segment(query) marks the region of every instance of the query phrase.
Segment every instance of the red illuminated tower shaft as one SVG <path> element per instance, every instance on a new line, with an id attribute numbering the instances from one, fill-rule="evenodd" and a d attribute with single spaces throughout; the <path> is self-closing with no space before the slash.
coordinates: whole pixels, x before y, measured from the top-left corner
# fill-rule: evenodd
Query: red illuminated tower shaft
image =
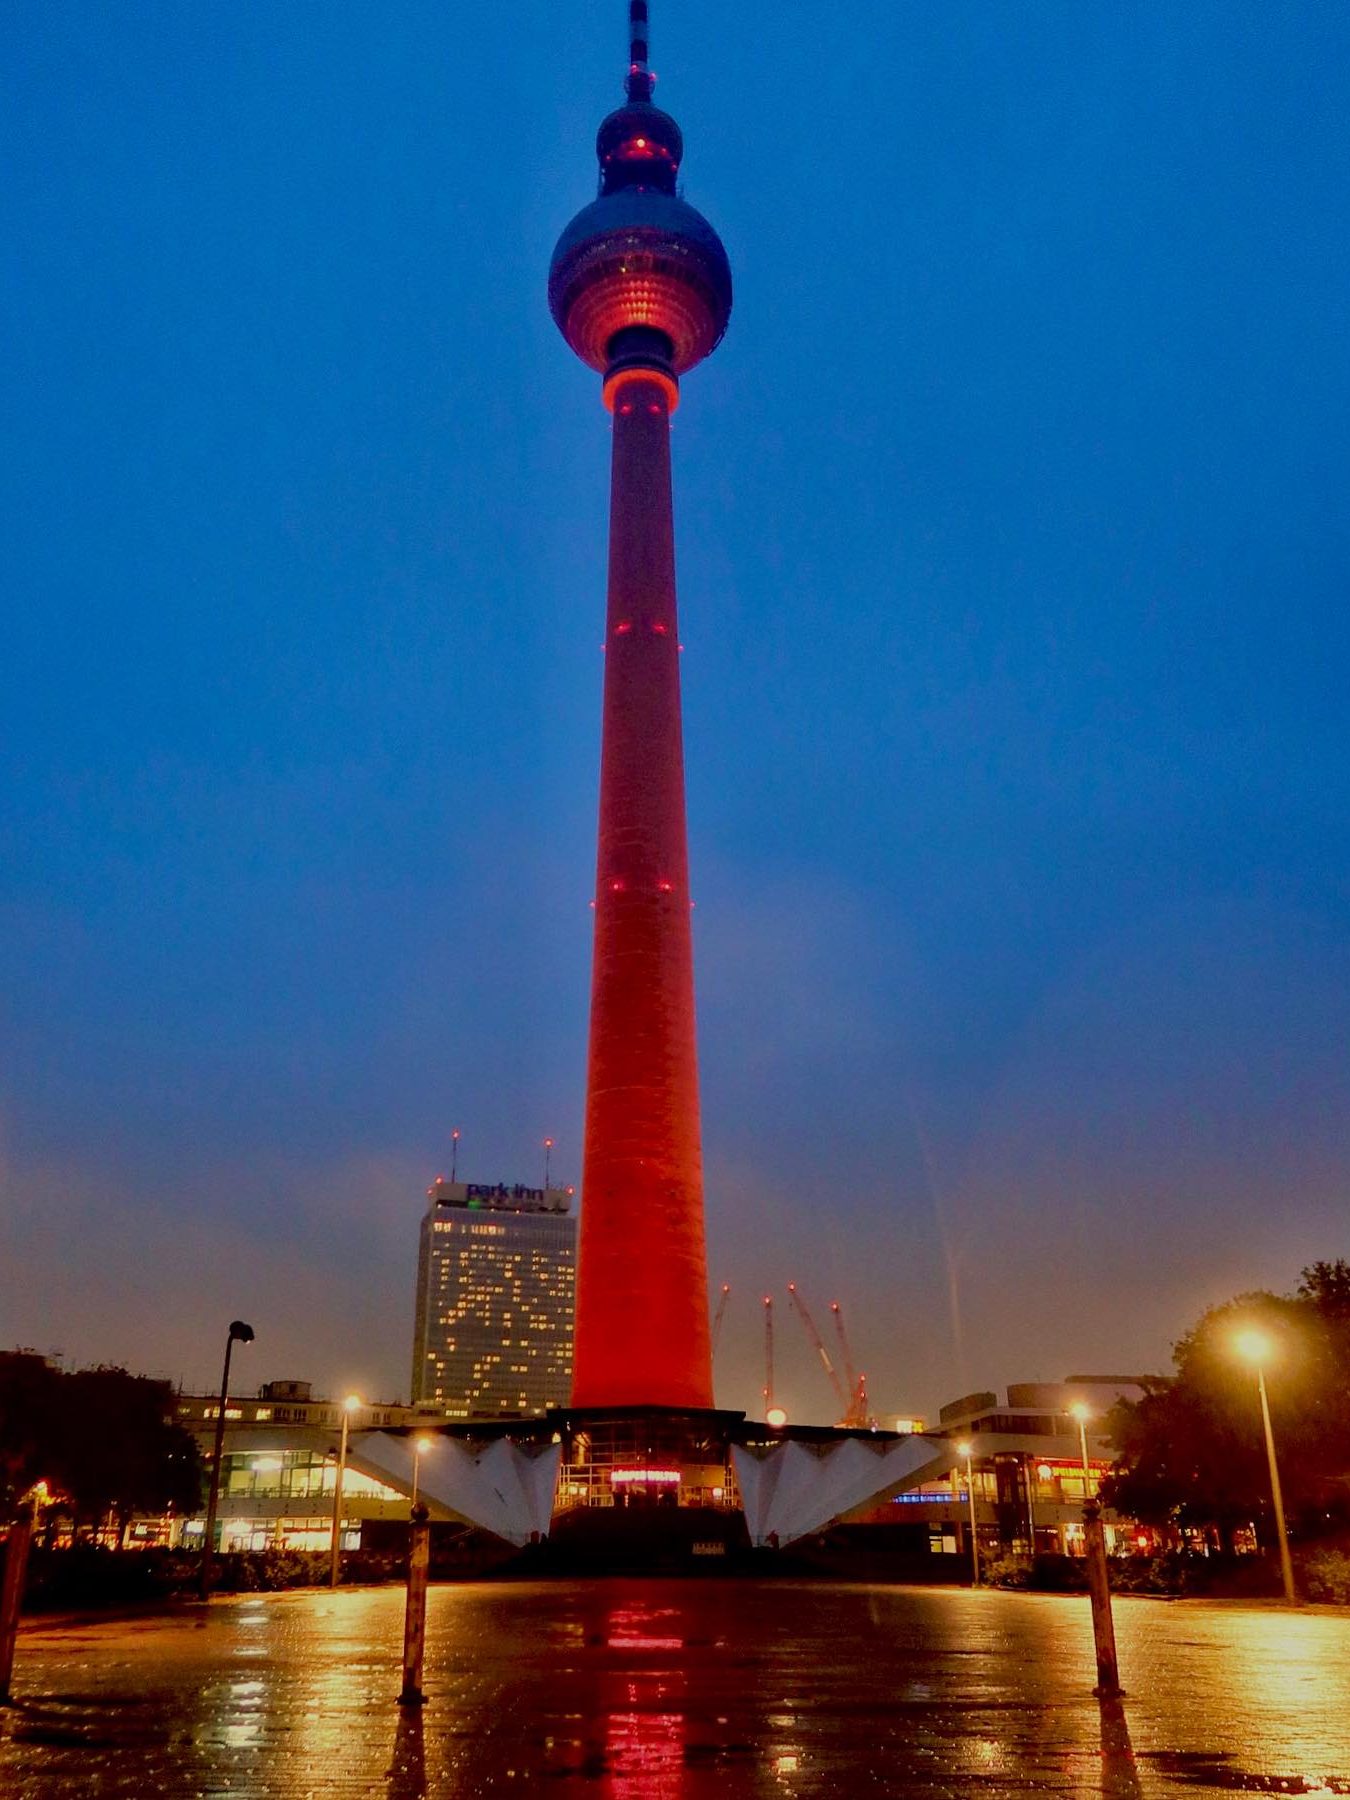
<path id="1" fill-rule="evenodd" d="M 614 412 L 609 574 L 594 954 L 574 1391 L 576 1406 L 639 1403 L 701 1408 L 712 1404 L 681 721 L 669 433 L 670 379 L 635 369 L 608 384 Z"/>
<path id="2" fill-rule="evenodd" d="M 669 428 L 682 374 L 711 353 L 725 330 L 731 307 L 731 273 L 717 232 L 676 191 L 684 143 L 674 119 L 651 103 L 647 0 L 631 0 L 627 103 L 602 121 L 597 138 L 601 194 L 571 221 L 554 249 L 549 282 L 550 309 L 572 350 L 604 378 L 604 398 L 613 415 L 610 548 L 594 956 L 573 1390 L 576 1408 L 655 1406 L 698 1410 L 712 1407 L 675 586 Z"/>

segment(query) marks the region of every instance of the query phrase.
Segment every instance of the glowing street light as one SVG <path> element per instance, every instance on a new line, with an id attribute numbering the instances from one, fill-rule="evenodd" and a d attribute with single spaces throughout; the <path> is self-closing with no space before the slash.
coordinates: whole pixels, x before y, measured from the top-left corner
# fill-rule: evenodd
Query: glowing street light
<path id="1" fill-rule="evenodd" d="M 772 1406 L 766 1411 L 765 1420 L 767 1425 L 774 1430 L 783 1428 L 787 1422 L 786 1410 L 779 1406 Z"/>
<path id="2" fill-rule="evenodd" d="M 1285 1600 L 1291 1605 L 1297 1602 L 1272 1425 L 1264 1376 L 1264 1366 L 1276 1352 L 1273 1339 L 1258 1329 L 1249 1327 L 1238 1330 L 1232 1341 L 1234 1352 L 1256 1372 L 1279 1549 L 1282 1580 Z"/>
<path id="3" fill-rule="evenodd" d="M 434 1440 L 426 1436 L 419 1436 L 414 1442 L 413 1476 L 411 1496 L 411 1507 L 415 1510 L 418 1504 L 420 1465 L 422 1455 L 430 1451 L 434 1446 Z"/>
<path id="4" fill-rule="evenodd" d="M 973 1446 L 969 1441 L 961 1441 L 955 1447 L 958 1455 L 964 1459 L 966 1474 L 970 1524 L 973 1582 L 973 1586 L 978 1588 L 980 1581 L 980 1567 L 972 1464 Z"/>
<path id="5" fill-rule="evenodd" d="M 343 1402 L 343 1409 L 339 1455 L 336 1473 L 330 1548 L 330 1588 L 337 1589 L 339 1578 L 342 1500 L 351 1416 L 363 1405 L 359 1395 L 351 1394 Z"/>
<path id="6" fill-rule="evenodd" d="M 1084 1476 L 1084 1494 L 1086 1499 L 1091 1476 L 1086 1429 L 1087 1422 L 1093 1415 L 1092 1411 L 1084 1401 L 1078 1400 L 1069 1403 L 1068 1412 L 1076 1420 L 1079 1429 L 1081 1457 Z"/>

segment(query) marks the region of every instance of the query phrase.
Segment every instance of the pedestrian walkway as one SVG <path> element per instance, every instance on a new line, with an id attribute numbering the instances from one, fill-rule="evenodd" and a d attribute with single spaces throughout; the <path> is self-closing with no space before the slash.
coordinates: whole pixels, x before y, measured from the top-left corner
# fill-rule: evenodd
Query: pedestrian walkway
<path id="1" fill-rule="evenodd" d="M 393 1588 L 239 1597 L 165 1617 L 40 1626 L 23 1633 L 14 1689 L 21 1704 L 0 1715 L 0 1792 L 7 1800 L 210 1795 L 246 1800 L 588 1795 L 593 1800 L 731 1800 L 738 1796 L 1106 1796 L 1110 1799 L 1230 1793 L 1350 1794 L 1350 1615 L 1137 1600 L 1116 1604 L 1125 1702 L 1108 1708 L 1092 1700 L 1092 1646 L 1086 1601 L 1073 1597 L 777 1582 L 594 1582 L 441 1586 L 431 1592 L 425 1709 L 398 1709 L 403 1594 Z"/>

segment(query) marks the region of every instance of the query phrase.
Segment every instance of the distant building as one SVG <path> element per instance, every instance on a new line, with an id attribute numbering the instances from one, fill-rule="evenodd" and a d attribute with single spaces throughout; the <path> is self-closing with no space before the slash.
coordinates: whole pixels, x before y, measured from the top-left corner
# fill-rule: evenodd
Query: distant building
<path id="1" fill-rule="evenodd" d="M 532 1416 L 570 1401 L 576 1268 L 576 1221 L 571 1212 L 574 1189 L 472 1184 L 438 1179 L 428 1191 L 429 1205 L 421 1226 L 412 1375 L 412 1400 L 454 1419 Z"/>
<path id="2" fill-rule="evenodd" d="M 331 1541 L 338 1435 L 343 1409 L 339 1398 L 314 1397 L 310 1382 L 274 1379 L 249 1396 L 231 1395 L 227 1406 L 215 1547 L 223 1552 L 272 1549 L 324 1551 Z M 409 1505 L 405 1496 L 349 1464 L 344 1478 L 341 1541 L 343 1549 L 369 1548 L 372 1531 L 404 1529 Z M 204 1504 L 193 1514 L 136 1517 L 126 1535 L 124 1547 L 131 1550 L 157 1547 L 200 1548 L 205 1525 Z M 214 1450 L 215 1425 L 220 1411 L 218 1395 L 179 1392 L 175 1404 L 176 1421 L 195 1436 L 208 1478 Z M 363 1431 L 406 1428 L 422 1423 L 415 1410 L 393 1401 L 363 1404 L 352 1417 L 354 1446 Z"/>
<path id="3" fill-rule="evenodd" d="M 1005 1405 L 990 1391 L 973 1393 L 940 1407 L 938 1427 L 928 1433 L 941 1452 L 891 1499 L 855 1518 L 864 1524 L 906 1526 L 909 1548 L 969 1557 L 971 1494 L 963 1455 L 953 1466 L 950 1452 L 957 1443 L 969 1448 L 976 1528 L 982 1557 L 1027 1553 L 1081 1555 L 1083 1550 L 1082 1508 L 1113 1464 L 1105 1417 L 1118 1399 L 1138 1400 L 1145 1390 L 1135 1377 L 1080 1376 L 1062 1382 L 1010 1384 Z M 1108 1548 L 1117 1553 L 1150 1545 L 1155 1534 L 1105 1509 L 1103 1516 Z M 1074 1407 L 1087 1409 L 1082 1436 Z"/>

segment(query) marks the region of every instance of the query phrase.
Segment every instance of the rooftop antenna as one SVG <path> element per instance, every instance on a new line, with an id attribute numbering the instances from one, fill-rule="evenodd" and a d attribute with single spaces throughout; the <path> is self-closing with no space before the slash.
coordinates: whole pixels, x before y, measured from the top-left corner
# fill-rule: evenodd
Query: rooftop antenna
<path id="1" fill-rule="evenodd" d="M 544 1153 L 544 1190 L 548 1191 L 550 1184 L 551 1153 L 555 1143 L 552 1137 L 546 1137 L 543 1141 Z"/>
<path id="2" fill-rule="evenodd" d="M 451 1183 L 457 1182 L 457 1150 L 461 1133 L 459 1128 L 453 1128 L 452 1135 Z"/>
<path id="3" fill-rule="evenodd" d="M 629 62 L 625 86 L 629 103 L 650 103 L 655 82 L 649 66 L 649 9 L 647 0 L 629 0 Z"/>

